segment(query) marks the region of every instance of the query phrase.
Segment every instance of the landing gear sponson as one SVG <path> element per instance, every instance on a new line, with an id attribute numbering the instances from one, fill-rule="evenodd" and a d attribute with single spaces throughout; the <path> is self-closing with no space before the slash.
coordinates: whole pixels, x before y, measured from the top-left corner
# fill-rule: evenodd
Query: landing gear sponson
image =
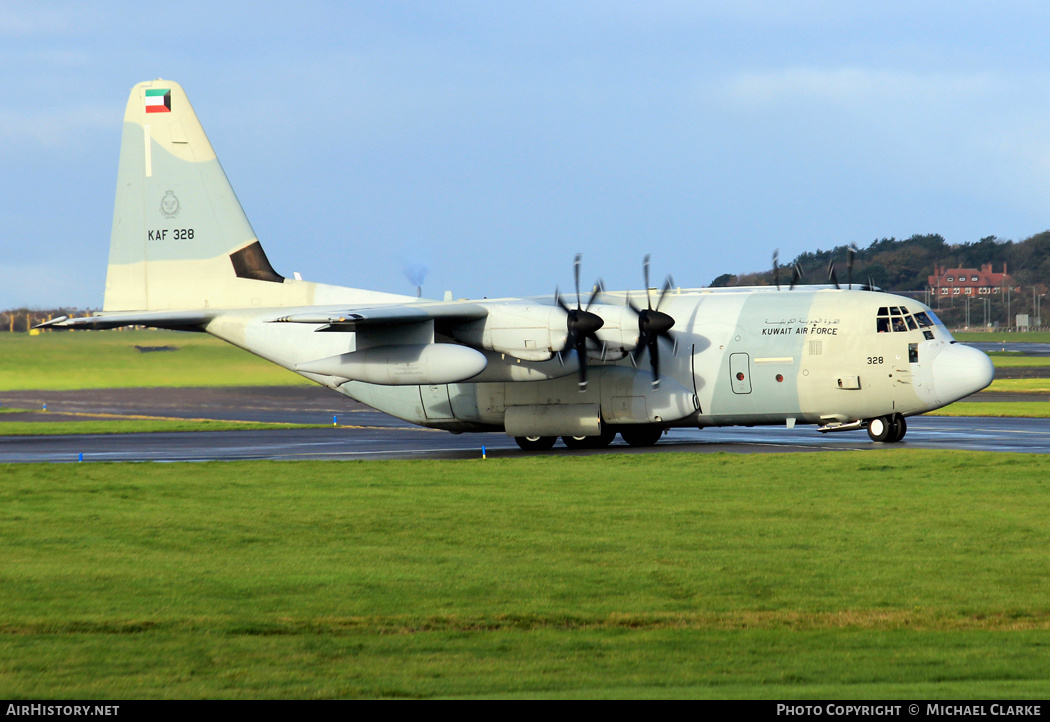
<path id="1" fill-rule="evenodd" d="M 568 449 L 594 449 L 603 448 L 610 445 L 618 432 L 629 446 L 648 446 L 655 445 L 660 439 L 665 430 L 661 427 L 653 426 L 621 427 L 617 429 L 603 426 L 601 434 L 597 436 L 564 436 L 560 438 Z M 549 436 L 526 436 L 513 438 L 520 448 L 531 451 L 543 451 L 551 449 L 557 441 L 557 437 Z"/>

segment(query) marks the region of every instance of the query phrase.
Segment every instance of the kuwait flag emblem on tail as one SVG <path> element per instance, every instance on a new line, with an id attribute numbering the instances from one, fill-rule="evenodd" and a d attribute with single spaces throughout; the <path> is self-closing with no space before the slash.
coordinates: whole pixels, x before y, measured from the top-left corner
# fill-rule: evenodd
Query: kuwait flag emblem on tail
<path id="1" fill-rule="evenodd" d="M 171 93 L 170 89 L 147 89 L 145 92 L 145 113 L 154 113 L 171 112 Z"/>

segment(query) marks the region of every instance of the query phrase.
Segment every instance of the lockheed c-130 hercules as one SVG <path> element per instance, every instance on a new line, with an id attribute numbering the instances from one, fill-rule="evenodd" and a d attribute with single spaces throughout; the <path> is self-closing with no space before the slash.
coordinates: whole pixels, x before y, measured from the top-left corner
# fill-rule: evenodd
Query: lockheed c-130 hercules
<path id="1" fill-rule="evenodd" d="M 570 448 L 608 445 L 618 433 L 629 445 L 652 445 L 670 427 L 816 425 L 823 432 L 865 429 L 875 442 L 900 442 L 909 416 L 940 408 L 990 385 L 994 374 L 989 357 L 956 341 L 928 307 L 909 298 L 836 283 L 821 287 L 760 287 L 720 289 L 675 287 L 670 279 L 659 289 L 650 289 L 646 258 L 643 290 L 613 292 L 596 285 L 584 301 L 579 289 L 579 258 L 574 296 L 439 301 L 284 278 L 272 268 L 181 86 L 158 79 L 134 86 L 126 106 L 103 311 L 89 318 L 58 318 L 46 326 L 101 329 L 132 325 L 205 332 L 382 411 L 413 423 L 454 432 L 504 432 L 526 449 L 550 449 L 559 436 Z"/>

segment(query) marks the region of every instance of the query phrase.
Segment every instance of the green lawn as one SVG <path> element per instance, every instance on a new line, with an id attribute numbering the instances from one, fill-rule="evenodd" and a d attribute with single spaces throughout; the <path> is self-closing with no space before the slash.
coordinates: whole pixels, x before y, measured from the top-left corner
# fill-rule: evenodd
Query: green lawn
<path id="1" fill-rule="evenodd" d="M 1050 418 L 1050 402 L 971 402 L 961 401 L 928 413 L 925 415 L 934 416 L 967 417 L 1004 417 L 1027 418 Z"/>
<path id="2" fill-rule="evenodd" d="M 0 390 L 48 389 L 52 390 L 129 387 L 232 386 L 311 384 L 306 379 L 206 334 L 149 330 L 52 332 L 34 336 L 15 333 L 0 333 Z M 175 351 L 140 352 L 136 347 L 175 347 Z"/>
<path id="3" fill-rule="evenodd" d="M 934 698 L 1045 697 L 1050 691 L 1050 456 L 887 450 L 847 453 L 791 455 L 667 454 L 429 462 L 304 462 L 18 465 L 0 466 L 0 696 L 4 698 L 397 697 L 483 696 L 556 697 Z"/>
<path id="4" fill-rule="evenodd" d="M 144 433 L 173 432 L 230 431 L 317 428 L 327 425 L 309 425 L 273 422 L 258 422 L 227 420 L 160 418 L 155 419 L 121 418 L 98 418 L 80 421 L 9 421 L 0 416 L 0 436 L 41 435 Z"/>
<path id="5" fill-rule="evenodd" d="M 996 368 L 1042 368 L 1050 366 L 1050 357 L 1040 357 L 1028 356 L 1015 352 L 994 352 L 988 355 L 991 357 Z"/>
<path id="6" fill-rule="evenodd" d="M 977 332 L 952 331 L 952 335 L 957 341 L 972 343 L 980 342 L 1011 343 L 1050 343 L 1050 332 L 1045 331 L 1039 332 L 1024 332 L 1008 333 L 999 331 Z"/>
<path id="7" fill-rule="evenodd" d="M 1050 378 L 1032 378 L 1030 379 L 995 379 L 987 390 L 992 392 L 1027 393 L 1050 394 Z"/>

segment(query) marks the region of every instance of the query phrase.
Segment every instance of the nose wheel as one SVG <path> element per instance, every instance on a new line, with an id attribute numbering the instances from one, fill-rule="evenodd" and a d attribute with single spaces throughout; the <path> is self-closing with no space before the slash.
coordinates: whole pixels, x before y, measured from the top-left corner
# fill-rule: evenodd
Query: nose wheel
<path id="1" fill-rule="evenodd" d="M 894 443 L 901 441 L 907 432 L 907 424 L 904 417 L 900 413 L 887 416 L 879 417 L 869 420 L 867 429 L 870 438 L 875 442 Z"/>

